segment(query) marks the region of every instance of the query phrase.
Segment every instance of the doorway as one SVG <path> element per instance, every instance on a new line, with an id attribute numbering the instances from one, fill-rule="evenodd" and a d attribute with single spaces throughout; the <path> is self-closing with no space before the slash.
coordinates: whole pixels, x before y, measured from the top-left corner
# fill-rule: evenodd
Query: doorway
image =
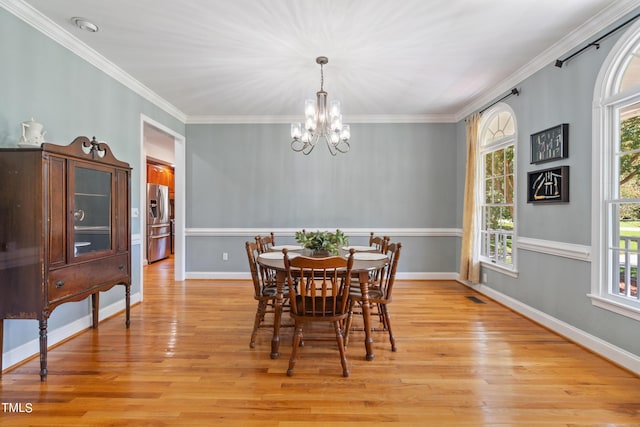
<path id="1" fill-rule="evenodd" d="M 185 219 L 185 137 L 148 117 L 141 115 L 141 145 L 140 168 L 141 172 L 140 181 L 140 214 L 140 239 L 141 249 L 140 253 L 141 287 L 141 293 L 144 293 L 144 266 L 148 258 L 146 253 L 147 239 L 147 158 L 153 159 L 158 163 L 164 164 L 172 167 L 174 175 L 172 211 L 174 219 L 173 224 L 173 254 L 172 258 L 173 264 L 174 280 L 181 281 L 185 278 L 185 253 L 184 249 Z"/>

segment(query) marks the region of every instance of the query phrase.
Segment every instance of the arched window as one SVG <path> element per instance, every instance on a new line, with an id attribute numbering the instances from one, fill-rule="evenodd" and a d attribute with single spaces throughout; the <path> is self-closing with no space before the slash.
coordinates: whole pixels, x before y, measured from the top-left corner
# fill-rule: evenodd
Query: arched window
<path id="1" fill-rule="evenodd" d="M 516 127 L 515 118 L 511 109 L 507 104 L 500 103 L 484 113 L 479 124 L 479 142 L 478 171 L 480 227 L 480 260 L 505 269 L 515 270 L 515 232 L 516 218 L 515 211 L 516 191 L 515 174 L 516 156 Z"/>
<path id="2" fill-rule="evenodd" d="M 593 232 L 592 239 L 594 251 L 592 266 L 592 301 L 596 305 L 640 320 L 640 297 L 637 286 L 640 237 L 640 23 L 636 23 L 620 39 L 609 54 L 600 71 L 594 93 L 593 175 Z"/>

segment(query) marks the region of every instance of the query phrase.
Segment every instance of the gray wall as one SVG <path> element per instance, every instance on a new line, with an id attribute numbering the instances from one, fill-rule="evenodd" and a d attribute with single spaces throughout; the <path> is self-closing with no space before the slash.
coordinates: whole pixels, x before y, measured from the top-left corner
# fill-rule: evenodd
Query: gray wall
<path id="1" fill-rule="evenodd" d="M 624 29 L 601 42 L 600 49 L 591 48 L 559 68 L 551 64 L 516 86 L 522 90 L 521 96 L 508 98 L 507 103 L 513 108 L 518 124 L 517 162 L 518 196 L 517 206 L 518 236 L 588 246 L 591 242 L 591 179 L 592 107 L 596 78 L 605 59 Z M 637 321 L 593 306 L 587 295 L 591 289 L 590 263 L 521 249 L 518 253 L 518 277 L 514 278 L 485 268 L 488 278 L 487 286 L 501 293 L 637 355 L 640 355 L 640 329 Z M 560 165 L 570 165 L 570 204 L 534 205 L 526 202 L 526 184 L 527 172 Z M 569 158 L 537 165 L 530 164 L 530 135 L 561 123 L 569 123 Z M 465 162 L 466 154 L 461 150 L 458 154 L 460 164 Z M 458 145 L 464 144 L 464 134 L 458 134 Z"/>
<path id="2" fill-rule="evenodd" d="M 140 207 L 140 115 L 144 114 L 183 134 L 185 126 L 177 120 L 36 30 L 0 7 L 0 56 L 2 64 L 0 68 L 0 147 L 15 147 L 21 135 L 21 122 L 33 117 L 45 125 L 45 141 L 67 146 L 75 137 L 83 135 L 107 142 L 118 159 L 128 162 L 132 168 L 132 207 Z M 4 332 L 4 352 L 38 338 L 38 321 L 22 320 L 6 320 Z M 88 303 L 83 301 L 62 305 L 54 311 L 49 321 L 50 331 L 89 314 Z M 101 295 L 101 307 L 123 299 L 123 287 L 117 287 Z M 140 291 L 141 272 L 137 262 L 132 264 L 133 274 L 132 293 Z M 140 221 L 136 217 L 132 222 L 132 233 L 140 234 Z M 132 247 L 132 259 L 139 260 L 141 248 L 139 244 Z"/>
<path id="3" fill-rule="evenodd" d="M 187 228 L 353 228 L 369 229 L 380 228 L 456 228 L 456 202 L 456 128 L 454 124 L 352 124 L 351 150 L 347 155 L 330 156 L 326 145 L 319 144 L 309 156 L 291 151 L 288 125 L 187 125 Z M 232 272 L 248 271 L 243 246 L 248 236 L 214 237 L 189 236 L 187 240 L 187 272 L 213 271 Z M 401 271 L 422 272 L 452 272 L 455 268 L 457 237 L 407 237 L 393 239 L 401 240 L 405 246 L 399 267 Z M 221 252 L 229 253 L 229 262 L 222 262 Z"/>

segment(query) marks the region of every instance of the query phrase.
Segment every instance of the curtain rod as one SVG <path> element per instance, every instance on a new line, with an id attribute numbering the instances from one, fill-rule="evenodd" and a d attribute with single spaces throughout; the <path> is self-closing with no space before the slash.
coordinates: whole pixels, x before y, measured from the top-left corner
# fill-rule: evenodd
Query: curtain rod
<path id="1" fill-rule="evenodd" d="M 580 54 L 587 49 L 593 46 L 595 46 L 598 50 L 600 46 L 599 42 L 613 33 L 617 31 L 630 23 L 639 17 L 640 17 L 640 14 L 638 14 L 608 32 L 594 41 L 588 44 L 579 50 L 575 52 L 566 58 L 564 59 L 557 59 L 555 63 L 555 67 L 562 68 L 563 64 L 571 59 L 576 56 Z"/>
<path id="2" fill-rule="evenodd" d="M 508 98 L 509 97 L 514 95 L 519 96 L 520 92 L 517 88 L 513 88 L 509 93 L 491 104 L 480 111 L 479 110 L 479 114 L 483 114 L 482 113 L 498 103 Z"/>

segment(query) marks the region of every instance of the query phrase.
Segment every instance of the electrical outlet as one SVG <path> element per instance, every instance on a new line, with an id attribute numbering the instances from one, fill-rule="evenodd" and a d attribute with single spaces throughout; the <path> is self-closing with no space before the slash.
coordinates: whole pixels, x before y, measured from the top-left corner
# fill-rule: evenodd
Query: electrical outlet
<path id="1" fill-rule="evenodd" d="M 223 252 L 222 256 L 222 260 L 224 261 L 228 261 L 228 254 L 227 252 Z"/>
<path id="2" fill-rule="evenodd" d="M 132 208 L 131 213 L 132 218 L 138 218 L 139 216 L 139 209 L 137 208 Z"/>
<path id="3" fill-rule="evenodd" d="M 487 274 L 488 273 L 483 273 L 482 276 L 482 283 L 486 284 L 488 279 Z"/>

